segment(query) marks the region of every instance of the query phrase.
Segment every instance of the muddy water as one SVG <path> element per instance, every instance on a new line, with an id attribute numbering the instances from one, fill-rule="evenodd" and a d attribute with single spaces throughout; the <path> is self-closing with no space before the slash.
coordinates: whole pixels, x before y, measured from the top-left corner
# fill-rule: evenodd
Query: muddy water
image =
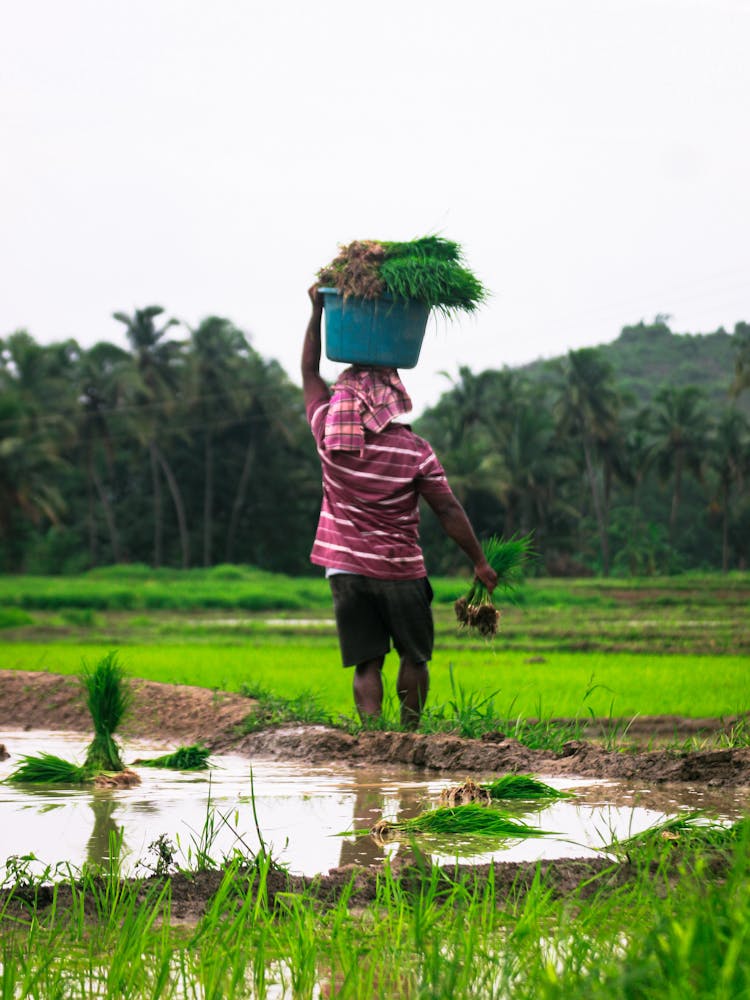
<path id="1" fill-rule="evenodd" d="M 343 765 L 310 766 L 300 762 L 250 761 L 245 757 L 227 755 L 212 757 L 213 769 L 196 774 L 135 767 L 143 784 L 128 790 L 101 790 L 48 786 L 43 788 L 0 783 L 0 867 L 8 856 L 34 854 L 36 868 L 68 862 L 73 866 L 107 863 L 112 834 L 122 838 L 121 859 L 125 873 L 144 872 L 140 862 L 153 860 L 148 847 L 163 834 L 177 846 L 176 860 L 181 864 L 193 862 L 201 849 L 218 861 L 236 849 L 255 852 L 260 844 L 252 812 L 251 767 L 258 824 L 276 859 L 287 864 L 293 873 L 310 875 L 348 864 L 378 865 L 385 856 L 408 852 L 406 843 L 377 844 L 372 837 L 338 836 L 345 831 L 368 829 L 380 818 L 407 819 L 437 804 L 441 789 L 456 782 L 456 776 L 436 777 L 414 769 Z M 528 803 L 507 806 L 515 816 L 550 833 L 544 837 L 495 843 L 489 851 L 485 841 L 423 840 L 422 847 L 438 862 L 485 862 L 493 858 L 514 861 L 588 856 L 618 837 L 627 837 L 686 809 L 701 809 L 729 821 L 750 807 L 747 792 L 742 795 L 681 785 L 653 788 L 574 778 L 549 778 L 549 784 L 577 793 L 575 798 L 540 807 Z M 1 734 L 11 758 L 0 763 L 0 780 L 17 766 L 19 755 L 46 752 L 82 762 L 87 741 L 79 735 L 34 731 Z M 164 745 L 133 741 L 124 746 L 126 762 L 166 752 Z"/>

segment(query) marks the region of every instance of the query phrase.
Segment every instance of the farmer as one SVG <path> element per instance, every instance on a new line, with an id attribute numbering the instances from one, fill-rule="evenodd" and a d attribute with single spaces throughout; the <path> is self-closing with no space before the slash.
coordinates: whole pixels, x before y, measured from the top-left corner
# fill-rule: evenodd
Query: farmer
<path id="1" fill-rule="evenodd" d="M 403 726 L 416 729 L 429 689 L 428 665 L 433 647 L 432 593 L 418 540 L 419 498 L 423 497 L 435 512 L 443 528 L 472 561 L 475 574 L 491 592 L 497 581 L 462 507 L 451 491 L 443 469 L 429 444 L 395 418 L 411 410 L 411 402 L 394 368 L 350 367 L 341 374 L 331 392 L 320 374 L 322 300 L 317 284 L 308 289 L 313 311 L 305 335 L 301 364 L 306 411 L 322 465 L 323 499 L 310 561 L 325 568 L 331 587 L 343 666 L 354 666 L 353 695 L 361 720 L 379 718 L 383 701 L 382 667 L 392 641 L 400 657 L 397 687 Z"/>

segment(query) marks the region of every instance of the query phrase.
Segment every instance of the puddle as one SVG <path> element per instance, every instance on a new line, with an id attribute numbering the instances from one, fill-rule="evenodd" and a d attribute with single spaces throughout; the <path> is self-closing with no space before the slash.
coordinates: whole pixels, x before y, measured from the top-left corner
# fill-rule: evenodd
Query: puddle
<path id="1" fill-rule="evenodd" d="M 339 765 L 311 766 L 298 762 L 251 761 L 236 754 L 212 757 L 213 770 L 196 773 L 137 768 L 143 784 L 133 789 L 106 790 L 0 785 L 0 867 L 8 856 L 33 854 L 45 864 L 69 863 L 74 867 L 107 862 L 111 834 L 123 837 L 123 870 L 132 875 L 154 841 L 164 833 L 179 846 L 177 861 L 183 865 L 200 848 L 210 800 L 216 816 L 208 853 L 217 861 L 237 848 L 254 851 L 260 846 L 252 811 L 250 775 L 251 765 L 260 831 L 275 856 L 295 874 L 312 875 L 346 864 L 374 865 L 409 846 L 395 841 L 381 847 L 370 837 L 336 836 L 343 831 L 369 828 L 380 818 L 405 820 L 437 805 L 440 791 L 465 776 L 438 777 L 412 768 Z M 532 860 L 590 856 L 615 837 L 625 838 L 686 809 L 702 809 L 724 821 L 735 820 L 750 804 L 748 795 L 683 785 L 650 787 L 622 783 L 539 776 L 553 786 L 576 792 L 576 798 L 539 806 L 512 804 L 506 808 L 527 823 L 554 834 L 522 841 L 507 840 L 490 852 L 470 842 L 419 841 L 436 863 Z M 4 733 L 2 739 L 12 757 L 0 763 L 0 780 L 14 770 L 19 755 L 46 752 L 81 762 L 88 740 L 80 735 L 37 731 Z M 128 741 L 124 747 L 124 760 L 163 754 L 166 746 L 151 741 Z"/>

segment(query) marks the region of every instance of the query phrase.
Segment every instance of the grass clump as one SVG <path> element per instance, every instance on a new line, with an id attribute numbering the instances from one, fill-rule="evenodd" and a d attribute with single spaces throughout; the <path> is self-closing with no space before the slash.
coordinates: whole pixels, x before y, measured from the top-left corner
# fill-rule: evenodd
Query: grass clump
<path id="1" fill-rule="evenodd" d="M 242 735 L 290 723 L 296 723 L 312 725 L 331 725 L 333 721 L 332 717 L 321 705 L 318 695 L 311 691 L 303 691 L 293 697 L 288 698 L 273 692 L 260 685 L 252 683 L 240 685 L 240 693 L 249 698 L 254 699 L 256 703 L 239 728 Z"/>
<path id="2" fill-rule="evenodd" d="M 407 242 L 358 240 L 341 247 L 338 256 L 318 272 L 320 284 L 338 289 L 343 296 L 371 299 L 387 296 L 393 299 L 418 301 L 447 315 L 460 311 L 474 311 L 487 297 L 486 290 L 478 278 L 465 266 L 461 248 L 457 243 L 436 235 L 431 235 Z"/>
<path id="3" fill-rule="evenodd" d="M 488 563 L 497 575 L 497 589 L 512 598 L 513 593 L 520 585 L 523 580 L 526 563 L 532 552 L 532 535 L 515 536 L 506 541 L 495 535 L 482 542 L 482 548 Z M 468 592 L 455 602 L 454 609 L 459 625 L 469 629 L 473 629 L 486 638 L 494 637 L 497 632 L 499 620 L 499 612 L 493 603 L 493 596 L 479 579 L 475 578 Z"/>
<path id="4" fill-rule="evenodd" d="M 146 759 L 139 759 L 135 763 L 141 766 L 156 768 L 160 768 L 180 770 L 204 770 L 209 767 L 208 760 L 210 752 L 207 748 L 197 744 L 184 747 L 179 747 L 176 751 L 156 758 Z"/>

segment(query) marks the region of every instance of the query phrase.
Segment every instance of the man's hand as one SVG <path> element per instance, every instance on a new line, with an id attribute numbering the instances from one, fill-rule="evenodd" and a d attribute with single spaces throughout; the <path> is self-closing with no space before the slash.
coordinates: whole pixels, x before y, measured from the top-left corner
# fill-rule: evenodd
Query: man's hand
<path id="1" fill-rule="evenodd" d="M 484 559 L 477 563 L 474 568 L 476 576 L 484 585 L 491 594 L 495 588 L 498 579 L 497 574 L 492 568 L 488 562 Z"/>
<path id="2" fill-rule="evenodd" d="M 323 297 L 317 282 L 308 289 L 308 295 L 311 301 L 314 310 L 322 310 L 323 306 Z"/>

